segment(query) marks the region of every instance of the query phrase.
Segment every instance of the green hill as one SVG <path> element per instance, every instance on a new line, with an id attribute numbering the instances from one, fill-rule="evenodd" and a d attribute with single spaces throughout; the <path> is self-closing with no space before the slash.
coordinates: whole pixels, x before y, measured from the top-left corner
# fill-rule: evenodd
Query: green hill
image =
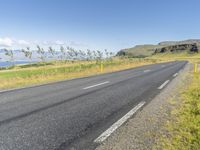
<path id="1" fill-rule="evenodd" d="M 195 53 L 200 51 L 200 40 L 196 40 L 196 39 L 194 40 L 176 41 L 168 41 L 160 42 L 159 44 L 155 45 L 148 44 L 142 45 L 138 45 L 134 47 L 130 48 L 123 49 L 118 52 L 117 55 L 120 56 L 140 57 L 146 57 L 150 56 L 154 54 L 161 53 L 180 53 L 184 52 L 189 53 Z"/>
<path id="2" fill-rule="evenodd" d="M 162 45 L 137 45 L 137 46 L 130 48 L 120 50 L 117 55 L 121 56 L 123 55 L 135 57 L 145 57 L 149 56 L 153 54 L 157 48 L 161 48 L 164 46 Z"/>

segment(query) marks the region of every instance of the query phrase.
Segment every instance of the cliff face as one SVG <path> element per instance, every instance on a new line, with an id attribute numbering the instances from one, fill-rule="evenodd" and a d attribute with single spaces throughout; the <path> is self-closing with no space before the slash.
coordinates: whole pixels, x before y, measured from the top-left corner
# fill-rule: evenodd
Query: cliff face
<path id="1" fill-rule="evenodd" d="M 195 42 L 194 44 L 182 44 L 176 45 L 166 46 L 162 48 L 155 49 L 155 53 L 159 53 L 172 52 L 181 52 L 186 51 L 190 53 L 198 53 L 199 51 L 198 46 Z"/>

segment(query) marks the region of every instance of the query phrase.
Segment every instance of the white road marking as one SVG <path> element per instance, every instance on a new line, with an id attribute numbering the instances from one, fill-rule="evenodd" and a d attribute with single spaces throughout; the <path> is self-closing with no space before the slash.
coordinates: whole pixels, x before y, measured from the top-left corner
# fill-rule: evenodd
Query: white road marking
<path id="1" fill-rule="evenodd" d="M 90 86 L 83 88 L 84 90 L 88 89 L 99 86 L 105 84 L 109 83 L 109 81 L 108 81 L 101 83 Z"/>
<path id="2" fill-rule="evenodd" d="M 176 73 L 172 76 L 175 77 L 179 74 L 177 73 Z"/>
<path id="3" fill-rule="evenodd" d="M 110 127 L 105 131 L 98 137 L 93 141 L 96 143 L 100 143 L 107 139 L 111 134 L 125 122 L 134 114 L 147 102 L 143 101 L 141 102 L 131 110 L 124 116 L 116 122 Z"/>
<path id="4" fill-rule="evenodd" d="M 144 70 L 144 73 L 152 71 L 150 70 Z"/>
<path id="5" fill-rule="evenodd" d="M 162 89 L 163 88 L 168 84 L 170 80 L 165 81 L 159 88 L 158 86 L 158 89 Z"/>
<path id="6" fill-rule="evenodd" d="M 163 67 L 165 67 L 165 65 L 160 66 Z"/>

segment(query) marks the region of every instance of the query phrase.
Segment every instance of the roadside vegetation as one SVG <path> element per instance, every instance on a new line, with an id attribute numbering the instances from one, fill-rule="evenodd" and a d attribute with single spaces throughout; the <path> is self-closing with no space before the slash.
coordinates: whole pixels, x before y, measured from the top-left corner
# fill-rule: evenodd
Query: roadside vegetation
<path id="1" fill-rule="evenodd" d="M 104 52 L 87 50 L 86 52 L 67 47 L 65 48 L 61 46 L 59 52 L 49 46 L 48 52 L 48 56 L 45 50 L 39 46 L 37 46 L 37 54 L 40 62 L 28 64 L 20 65 L 14 65 L 14 56 L 12 51 L 5 50 L 5 54 L 10 58 L 9 61 L 13 62 L 13 65 L 9 67 L 1 68 L 0 73 L 0 89 L 4 89 L 20 87 L 46 83 L 62 80 L 88 76 L 93 75 L 121 70 L 139 66 L 149 64 L 160 62 L 160 60 L 151 59 L 145 58 L 136 58 L 120 57 L 116 57 L 111 53 L 106 50 Z M 32 51 L 27 47 L 26 49 L 22 49 L 23 55 L 32 61 Z M 52 59 L 48 59 L 49 56 Z"/>
<path id="2" fill-rule="evenodd" d="M 194 60 L 200 60 L 200 54 L 183 54 L 185 53 L 171 54 L 166 53 L 164 54 L 157 54 L 152 56 L 146 57 L 117 56 L 107 50 L 101 51 L 95 51 L 89 50 L 85 51 L 77 50 L 69 47 L 65 47 L 61 46 L 59 50 L 54 49 L 53 47 L 49 47 L 48 50 L 44 50 L 43 48 L 38 45 L 37 50 L 33 51 L 29 47 L 21 50 L 25 57 L 31 61 L 33 60 L 33 53 L 36 52 L 37 56 L 40 61 L 36 63 L 27 64 L 21 65 L 14 65 L 15 56 L 12 50 L 5 49 L 5 54 L 9 60 L 13 65 L 9 67 L 0 68 L 0 89 L 6 89 L 20 87 L 29 86 L 39 84 L 47 83 L 56 81 L 81 77 L 116 71 L 135 67 L 143 65 L 169 61 L 180 60 L 190 60 L 194 63 Z"/>
<path id="3" fill-rule="evenodd" d="M 177 103 L 179 100 L 173 100 L 173 104 L 174 102 L 177 108 L 173 110 L 170 115 L 170 119 L 167 121 L 165 126 L 164 127 L 164 131 L 158 136 L 160 137 L 157 144 L 156 143 L 155 149 L 176 150 L 199 150 L 200 146 L 200 65 L 196 73 L 191 72 L 192 80 L 190 86 L 189 84 L 186 90 L 182 92 L 181 97 L 180 95 L 180 103 Z M 200 64 L 200 61 L 193 59 L 192 61 Z"/>
<path id="4" fill-rule="evenodd" d="M 179 53 L 162 53 L 153 55 L 149 58 L 157 60 L 158 59 L 165 61 L 168 60 L 168 61 L 181 60 L 186 60 L 192 63 L 200 63 L 200 53 L 194 53 L 183 52 Z"/>

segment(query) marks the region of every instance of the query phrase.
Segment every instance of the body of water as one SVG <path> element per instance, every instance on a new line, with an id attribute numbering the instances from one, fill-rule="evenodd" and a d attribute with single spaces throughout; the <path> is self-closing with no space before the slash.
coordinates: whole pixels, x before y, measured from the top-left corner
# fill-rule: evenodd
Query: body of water
<path id="1" fill-rule="evenodd" d="M 0 60 L 0 67 L 5 67 L 12 66 L 14 64 L 16 65 L 21 64 L 26 64 L 33 63 L 35 62 L 27 61 L 16 61 L 13 63 L 14 62 L 6 62 L 2 61 L 2 63 Z"/>

